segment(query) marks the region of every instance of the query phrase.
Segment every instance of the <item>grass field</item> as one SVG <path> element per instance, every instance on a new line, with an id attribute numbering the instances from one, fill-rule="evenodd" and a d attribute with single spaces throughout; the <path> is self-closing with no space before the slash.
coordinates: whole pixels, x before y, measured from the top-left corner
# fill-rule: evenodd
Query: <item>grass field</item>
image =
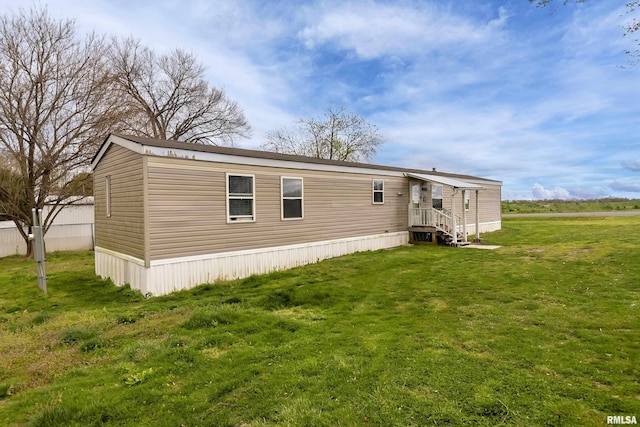
<path id="1" fill-rule="evenodd" d="M 506 214 L 537 213 L 561 213 L 584 212 L 602 212 L 626 210 L 640 210 L 640 200 L 636 199 L 597 199 L 593 200 L 542 200 L 520 201 L 502 201 L 502 213 Z"/>
<path id="2" fill-rule="evenodd" d="M 196 288 L 168 296 L 147 299 L 127 288 L 117 288 L 93 276 L 93 253 L 53 254 L 48 259 L 48 296 L 38 291 L 34 263 L 17 258 L 0 258 L 0 425 L 81 426 L 91 425 L 204 426 L 379 426 L 511 425 L 520 426 L 603 426 L 608 415 L 640 416 L 640 217 L 507 219 L 501 231 L 483 235 L 486 243 L 504 246 L 494 251 L 439 247 L 409 247 L 351 255 L 292 270 Z"/>

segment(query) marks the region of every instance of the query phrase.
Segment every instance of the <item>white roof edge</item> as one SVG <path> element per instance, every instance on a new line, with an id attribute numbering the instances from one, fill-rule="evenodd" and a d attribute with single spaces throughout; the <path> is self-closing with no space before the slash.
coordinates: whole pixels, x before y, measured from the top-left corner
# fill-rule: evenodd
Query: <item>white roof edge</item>
<path id="1" fill-rule="evenodd" d="M 315 163 L 309 163 L 301 161 L 282 160 L 243 156 L 234 154 L 199 152 L 181 149 L 157 147 L 150 145 L 142 146 L 143 149 L 142 154 L 160 157 L 173 157 L 213 162 L 257 166 L 276 167 L 288 169 L 350 173 L 380 176 L 391 176 L 400 177 L 404 176 L 404 171 L 399 171 L 384 169 L 361 167 L 355 167 L 347 165 L 339 165 Z"/>
<path id="2" fill-rule="evenodd" d="M 485 188 L 480 185 L 474 184 L 467 181 L 460 180 L 455 178 L 447 177 L 436 175 L 421 174 L 411 173 L 406 173 L 406 176 L 418 179 L 424 181 L 428 181 L 453 187 L 458 189 L 469 190 L 481 190 Z"/>
<path id="3" fill-rule="evenodd" d="M 381 176 L 404 176 L 404 171 L 398 171 L 383 169 L 325 164 L 320 164 L 274 159 L 247 157 L 233 154 L 193 151 L 184 149 L 157 147 L 153 145 L 146 145 L 123 138 L 116 135 L 110 135 L 100 149 L 91 164 L 93 170 L 112 144 L 116 144 L 140 154 L 161 157 L 176 157 L 180 158 L 213 162 L 239 164 L 257 166 L 278 167 L 291 169 L 353 173 Z"/>
<path id="4" fill-rule="evenodd" d="M 93 171 L 109 148 L 114 143 L 139 154 L 146 154 L 163 157 L 170 156 L 225 163 L 239 163 L 249 165 L 253 165 L 324 171 L 344 172 L 383 176 L 400 176 L 411 177 L 422 180 L 435 182 L 461 189 L 474 190 L 481 190 L 485 188 L 481 185 L 475 184 L 469 180 L 465 181 L 455 178 L 436 175 L 412 173 L 407 171 L 336 165 L 311 163 L 248 157 L 223 153 L 196 152 L 189 150 L 170 148 L 163 148 L 132 141 L 114 134 L 110 134 L 90 163 Z M 490 185 L 501 185 L 503 182 L 491 182 Z M 473 181 L 482 180 L 482 178 L 474 177 Z"/>
<path id="5" fill-rule="evenodd" d="M 116 135 L 110 134 L 102 145 L 99 150 L 94 157 L 90 165 L 93 171 L 96 166 L 104 155 L 110 146 L 115 143 L 137 153 L 142 154 L 143 152 L 143 146 L 140 144 L 120 137 Z"/>

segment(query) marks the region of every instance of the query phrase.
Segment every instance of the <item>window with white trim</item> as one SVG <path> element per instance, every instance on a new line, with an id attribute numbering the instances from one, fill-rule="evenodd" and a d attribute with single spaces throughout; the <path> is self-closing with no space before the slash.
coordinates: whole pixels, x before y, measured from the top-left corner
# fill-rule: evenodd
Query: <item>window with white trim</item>
<path id="1" fill-rule="evenodd" d="M 470 192 L 468 191 L 464 191 L 464 207 L 465 211 L 469 211 L 470 209 Z"/>
<path id="2" fill-rule="evenodd" d="M 255 178 L 253 175 L 231 174 L 227 173 L 227 218 L 228 222 L 255 221 Z"/>
<path id="3" fill-rule="evenodd" d="M 111 217 L 112 212 L 111 211 L 111 176 L 109 175 L 110 176 L 106 176 L 105 180 L 106 208 L 106 215 L 107 217 Z"/>
<path id="4" fill-rule="evenodd" d="M 303 201 L 303 178 L 291 177 L 281 177 L 281 220 L 303 219 L 304 204 Z"/>
<path id="5" fill-rule="evenodd" d="M 441 185 L 436 184 L 432 184 L 431 189 L 432 203 L 432 207 L 436 209 L 442 209 L 443 207 L 443 186 Z"/>
<path id="6" fill-rule="evenodd" d="M 372 200 L 373 204 L 384 204 L 384 180 L 380 179 L 373 179 L 372 185 L 372 189 L 373 193 L 372 196 Z"/>

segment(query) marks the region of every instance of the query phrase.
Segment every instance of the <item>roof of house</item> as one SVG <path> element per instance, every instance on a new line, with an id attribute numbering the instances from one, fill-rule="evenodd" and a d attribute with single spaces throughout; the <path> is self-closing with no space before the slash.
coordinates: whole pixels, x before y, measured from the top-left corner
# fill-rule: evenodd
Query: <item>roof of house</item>
<path id="1" fill-rule="evenodd" d="M 459 180 L 479 180 L 498 185 L 502 184 L 501 181 L 494 180 L 468 175 L 441 172 L 433 170 L 429 171 L 425 170 L 364 163 L 360 163 L 326 159 L 322 159 L 304 156 L 238 148 L 189 143 L 138 136 L 117 134 L 109 134 L 90 163 L 94 169 L 113 141 L 112 136 L 146 147 L 153 147 L 199 153 L 209 153 L 223 155 L 272 160 L 297 162 L 310 164 L 371 169 L 399 172 L 407 174 L 420 175 L 425 178 L 430 177 L 447 177 Z M 147 150 L 142 150 L 141 153 L 152 154 Z"/>
<path id="2" fill-rule="evenodd" d="M 453 187 L 453 188 L 465 190 L 480 190 L 484 188 L 480 185 L 475 184 L 448 176 L 435 175 L 429 174 L 419 174 L 410 172 L 405 174 L 409 177 L 418 179 L 422 181 L 428 181 Z"/>

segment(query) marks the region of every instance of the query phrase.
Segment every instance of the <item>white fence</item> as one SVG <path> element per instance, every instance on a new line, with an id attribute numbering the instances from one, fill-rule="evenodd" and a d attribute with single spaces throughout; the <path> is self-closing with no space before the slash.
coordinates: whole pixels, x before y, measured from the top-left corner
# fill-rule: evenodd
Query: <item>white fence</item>
<path id="1" fill-rule="evenodd" d="M 91 199 L 79 204 L 64 207 L 55 219 L 45 236 L 45 244 L 47 252 L 81 250 L 89 250 L 94 248 L 94 209 L 93 200 Z M 26 255 L 26 244 L 13 221 L 0 221 L 0 257 L 12 255 Z M 45 206 L 43 217 L 47 216 L 49 207 Z"/>

